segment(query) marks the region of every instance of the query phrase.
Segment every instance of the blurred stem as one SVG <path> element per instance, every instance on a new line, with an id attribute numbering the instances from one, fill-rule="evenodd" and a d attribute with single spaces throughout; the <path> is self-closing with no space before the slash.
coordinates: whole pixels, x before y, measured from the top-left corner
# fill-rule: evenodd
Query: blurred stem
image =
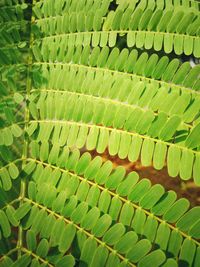
<path id="1" fill-rule="evenodd" d="M 28 101 L 31 89 L 32 83 L 31 77 L 32 61 L 32 52 L 31 52 L 33 40 L 33 35 L 31 32 L 31 27 L 30 30 L 30 37 L 29 46 L 28 65 L 27 75 L 26 86 L 26 102 L 24 118 L 25 119 L 24 130 L 24 141 L 22 157 L 22 170 L 26 163 L 26 159 L 28 155 L 28 137 L 26 137 L 26 131 L 28 127 L 28 124 L 30 119 L 30 115 L 28 107 Z M 24 175 L 21 180 L 21 185 L 20 194 L 19 198 L 21 199 L 20 204 L 22 204 L 24 198 L 26 193 L 26 178 Z M 19 225 L 18 232 L 18 238 L 17 247 L 20 248 L 23 247 L 23 230 L 21 225 Z M 19 248 L 18 252 L 18 258 L 21 257 L 21 251 Z M 33 14 L 31 14 L 31 22 L 35 21 L 34 20 Z M 33 0 L 33 4 L 34 4 L 34 0 Z"/>

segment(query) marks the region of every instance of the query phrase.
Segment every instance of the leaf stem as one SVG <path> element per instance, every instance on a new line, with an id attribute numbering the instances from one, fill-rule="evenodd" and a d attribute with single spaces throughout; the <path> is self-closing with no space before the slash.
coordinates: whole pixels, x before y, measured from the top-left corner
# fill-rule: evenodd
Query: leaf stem
<path id="1" fill-rule="evenodd" d="M 200 154 L 200 151 L 198 151 L 179 145 L 177 144 L 179 143 L 171 143 L 167 141 L 160 140 L 152 137 L 133 132 L 129 132 L 125 130 L 119 129 L 115 129 L 111 127 L 105 126 L 100 125 L 90 124 L 79 122 L 64 120 L 51 120 L 47 119 L 49 120 L 30 120 L 29 124 L 30 123 L 36 122 L 41 123 L 51 123 L 56 125 L 57 124 L 66 124 L 73 125 L 75 124 L 79 126 L 85 126 L 89 128 L 98 127 L 96 128 L 102 129 L 106 129 L 110 132 L 115 130 L 116 131 L 120 133 L 126 133 L 129 135 L 133 136 L 137 136 L 143 139 L 149 139 L 157 143 L 159 142 L 160 143 L 164 144 L 169 147 L 172 146 L 174 146 L 181 149 L 182 150 L 186 149 L 194 154 Z"/>
<path id="2" fill-rule="evenodd" d="M 155 215 L 149 211 L 132 202 L 110 190 L 100 185 L 78 175 L 68 170 L 63 169 L 59 167 L 52 165 L 48 163 L 42 162 L 42 161 L 30 158 L 28 158 L 27 161 L 33 161 L 39 164 L 42 164 L 43 166 L 50 167 L 53 169 L 59 169 L 61 172 L 71 174 L 69 175 L 74 176 L 78 178 L 79 180 L 84 181 L 85 181 L 92 186 L 96 186 L 102 191 L 107 191 L 112 197 L 116 197 L 122 201 L 122 202 L 130 204 L 136 209 L 138 210 L 142 210 L 147 216 L 151 216 L 156 219 L 159 223 L 165 223 L 170 229 L 178 232 L 185 238 L 191 239 L 195 244 L 199 246 L 200 244 L 200 242 L 199 242 L 190 236 L 186 233 L 182 231 L 175 226 L 174 226 L 161 218 Z"/>
<path id="3" fill-rule="evenodd" d="M 134 267 L 136 267 L 133 263 L 129 262 L 127 258 L 126 258 L 120 254 L 115 250 L 104 242 L 100 240 L 100 239 L 96 237 L 92 234 L 81 227 L 70 220 L 62 216 L 48 208 L 42 205 L 35 202 L 34 201 L 27 198 L 24 198 L 24 201 L 29 202 L 33 205 L 37 206 L 38 207 L 47 211 L 48 213 L 53 215 L 59 219 L 65 220 L 64 221 L 68 224 L 73 224 L 77 230 L 84 232 L 87 236 L 96 240 L 96 242 L 105 247 L 111 252 L 118 256 L 121 260 L 126 262 L 129 266 Z"/>
<path id="4" fill-rule="evenodd" d="M 71 63 L 63 62 L 65 63 L 59 62 L 35 62 L 32 64 L 37 65 L 47 65 L 54 66 L 58 65 L 63 66 L 68 66 L 74 68 L 83 68 L 91 70 L 98 71 L 107 72 L 115 74 L 120 74 L 124 76 L 134 77 L 138 77 L 141 80 L 145 80 L 149 82 L 155 82 L 162 86 L 162 85 L 167 86 L 170 88 L 175 89 L 186 91 L 190 93 L 192 95 L 200 95 L 200 91 L 195 91 L 194 89 L 188 88 L 184 86 L 176 84 L 170 82 L 166 82 L 161 80 L 157 80 L 152 78 L 150 78 L 137 74 L 133 73 L 129 73 L 116 70 L 106 69 L 108 68 L 94 67 L 90 66 L 81 64 Z"/>
<path id="5" fill-rule="evenodd" d="M 25 117 L 24 132 L 24 141 L 22 157 L 22 169 L 26 162 L 25 158 L 26 159 L 28 155 L 28 138 L 26 139 L 25 133 L 27 129 L 30 115 L 28 105 L 27 105 L 29 97 L 32 84 L 31 74 L 33 58 L 32 57 L 32 50 L 31 52 L 33 41 L 33 34 L 31 31 L 30 35 L 29 44 L 28 67 L 27 73 L 26 88 L 26 100 L 25 113 L 24 117 Z M 23 201 L 24 196 L 25 198 L 26 186 L 26 181 L 24 176 L 21 181 L 21 188 L 20 192 L 21 204 Z M 21 226 L 19 224 L 18 233 L 18 240 L 17 245 L 18 247 L 22 247 L 23 245 L 23 230 Z M 32 12 L 31 17 L 31 22 L 35 21 L 34 20 L 34 17 Z M 18 254 L 18 258 L 21 257 L 21 252 L 19 249 Z M 32 0 L 34 5 L 34 1 L 36 0 Z"/>

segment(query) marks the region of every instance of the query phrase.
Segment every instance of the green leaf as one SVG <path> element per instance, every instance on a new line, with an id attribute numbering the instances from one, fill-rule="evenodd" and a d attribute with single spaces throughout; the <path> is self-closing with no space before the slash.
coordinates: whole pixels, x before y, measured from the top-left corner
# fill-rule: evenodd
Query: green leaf
<path id="1" fill-rule="evenodd" d="M 8 146 L 12 145 L 13 143 L 13 136 L 10 128 L 8 126 L 6 129 L 5 127 L 2 131 L 4 142 L 5 145 Z"/>
<path id="2" fill-rule="evenodd" d="M 16 218 L 15 214 L 15 210 L 12 206 L 8 205 L 6 209 L 6 214 L 9 221 L 14 227 L 17 227 L 19 224 L 19 222 Z"/>
<path id="3" fill-rule="evenodd" d="M 63 230 L 64 231 L 65 226 L 65 222 L 63 218 L 58 218 L 60 219 L 55 220 L 55 222 L 50 233 L 50 238 L 49 243 L 50 243 L 52 247 L 58 246 L 60 241 L 60 232 L 61 234 Z M 41 215 L 39 219 L 40 221 L 41 219 Z M 40 222 L 41 224 L 41 221 Z M 36 230 L 37 232 L 37 229 Z"/>
<path id="4" fill-rule="evenodd" d="M 37 243 L 36 240 L 36 236 L 34 232 L 35 231 L 29 230 L 28 229 L 26 236 L 26 242 L 28 250 L 33 251 L 35 251 Z"/>
<path id="5" fill-rule="evenodd" d="M 163 251 L 158 249 L 159 250 L 156 250 L 152 252 L 148 255 L 143 258 L 138 264 L 138 266 L 142 266 L 145 267 L 150 266 L 152 265 L 156 267 L 157 266 L 161 266 L 161 264 L 165 262 L 166 257 Z"/>
<path id="6" fill-rule="evenodd" d="M 97 237 L 102 237 L 106 231 L 107 231 L 110 226 L 112 222 L 112 220 L 111 218 L 108 214 L 104 214 L 104 215 L 100 217 L 92 230 L 92 233 Z"/>
<path id="7" fill-rule="evenodd" d="M 171 81 L 175 73 L 179 66 L 180 62 L 178 59 L 173 59 L 168 65 L 166 69 L 162 75 L 162 80 L 167 81 L 165 82 Z M 165 43 L 165 38 L 164 40 L 164 45 Z"/>
<path id="8" fill-rule="evenodd" d="M 47 256 L 49 249 L 49 244 L 47 240 L 46 239 L 42 239 L 39 244 L 36 250 L 36 253 L 39 257 L 44 258 Z"/>
<path id="9" fill-rule="evenodd" d="M 166 212 L 163 216 L 164 219 L 169 222 L 173 223 L 177 221 L 188 209 L 190 204 L 188 200 L 184 198 L 181 198 L 175 202 Z"/>
<path id="10" fill-rule="evenodd" d="M 167 156 L 167 160 L 168 172 L 171 177 L 176 177 L 178 175 L 179 171 L 179 166 L 180 162 L 181 152 L 180 148 L 173 145 L 169 147 Z"/>
<path id="11" fill-rule="evenodd" d="M 198 154 L 196 154 L 196 155 L 193 168 L 193 174 L 194 180 L 197 185 L 200 185 L 200 175 L 199 171 L 200 165 L 200 155 Z"/>
<path id="12" fill-rule="evenodd" d="M 29 202 L 25 202 L 27 203 L 24 203 L 17 209 L 15 213 L 15 218 L 16 216 L 17 220 L 20 220 L 25 217 L 27 213 L 31 210 L 31 204 Z"/>
<path id="13" fill-rule="evenodd" d="M 164 143 L 160 142 L 156 142 L 153 156 L 153 165 L 155 169 L 160 170 L 164 167 L 165 163 L 165 160 L 167 151 L 167 147 Z"/>
<path id="14" fill-rule="evenodd" d="M 164 57 L 161 57 L 152 74 L 152 78 L 156 79 L 160 79 L 163 73 L 163 70 L 166 69 L 167 66 L 169 62 L 169 58 L 166 56 L 162 56 Z"/>
<path id="15" fill-rule="evenodd" d="M 97 10 L 95 13 L 93 24 L 93 27 L 94 31 L 100 31 L 102 22 L 102 15 L 100 10 Z"/>
<path id="16" fill-rule="evenodd" d="M 65 228 L 63 232 L 61 234 L 59 245 L 58 249 L 59 249 L 60 252 L 65 253 L 70 247 L 73 241 L 74 237 L 76 233 L 76 230 L 73 224 L 68 224 Z"/>
<path id="17" fill-rule="evenodd" d="M 115 66 L 116 59 L 119 55 L 120 52 L 118 48 L 116 47 L 114 48 L 113 48 L 108 58 L 107 62 L 106 67 L 110 69 L 114 69 L 114 64 Z M 112 44 L 112 47 L 114 43 L 115 45 L 116 34 L 114 33 L 115 34 L 110 34 L 109 37 L 109 46 L 110 48 Z"/>
<path id="18" fill-rule="evenodd" d="M 40 160 L 42 161 L 46 161 L 48 159 L 49 151 L 49 143 L 47 141 L 43 141 L 41 144 L 40 149 Z"/>
<path id="19" fill-rule="evenodd" d="M 78 200 L 85 201 L 87 195 L 89 190 L 89 184 L 85 181 L 84 180 L 81 182 L 76 194 L 78 199 Z"/>
<path id="20" fill-rule="evenodd" d="M 42 14 L 41 10 L 38 5 L 35 5 L 33 8 L 33 10 L 37 18 L 42 18 Z"/>
<path id="21" fill-rule="evenodd" d="M 188 231 L 200 218 L 200 207 L 196 206 L 198 207 L 195 207 L 191 209 L 187 212 L 180 218 L 176 224 L 177 227 L 183 231 Z"/>
<path id="22" fill-rule="evenodd" d="M 196 246 L 192 240 L 186 239 L 185 239 L 182 245 L 181 250 L 179 257 L 179 262 L 187 262 L 185 263 L 189 266 L 192 266 L 193 259 L 195 254 L 196 248 Z"/>
<path id="23" fill-rule="evenodd" d="M 55 164 L 57 162 L 59 154 L 60 146 L 57 144 L 53 144 L 53 148 L 52 146 L 50 153 L 48 155 L 48 162 L 51 164 Z"/>
<path id="24" fill-rule="evenodd" d="M 87 139 L 86 146 L 87 150 L 93 150 L 96 146 L 99 134 L 99 128 L 95 126 L 95 127 L 90 128 L 90 129 Z M 98 143 L 99 141 L 100 143 L 100 139 L 101 135 L 100 135 Z"/>
<path id="25" fill-rule="evenodd" d="M 192 88 L 193 86 L 193 85 L 198 78 L 199 74 L 200 67 L 199 64 L 197 65 L 192 68 L 191 69 L 187 76 L 185 78 L 183 82 L 183 85 L 187 87 Z"/>
<path id="26" fill-rule="evenodd" d="M 170 233 L 170 229 L 168 225 L 164 222 L 162 222 L 159 226 L 157 230 L 156 236 L 156 240 L 155 241 L 158 246 L 163 250 L 166 250 L 167 249 L 168 241 L 169 243 Z"/>
<path id="27" fill-rule="evenodd" d="M 200 144 L 199 136 L 200 132 L 200 123 L 195 126 L 187 137 L 186 141 L 185 142 L 185 146 L 187 146 L 189 148 L 193 149 L 199 146 Z"/>
<path id="28" fill-rule="evenodd" d="M 84 173 L 84 177 L 89 180 L 93 180 L 95 178 L 96 174 L 101 167 L 102 163 L 102 158 L 100 156 L 96 156 L 89 164 Z"/>
<path id="29" fill-rule="evenodd" d="M 8 171 L 6 168 L 1 168 L 0 171 L 0 175 L 3 188 L 5 191 L 9 191 L 11 189 L 12 185 L 11 179 Z"/>
<path id="30" fill-rule="evenodd" d="M 95 252 L 90 266 L 93 267 L 98 267 L 105 266 L 106 261 L 108 256 L 108 249 L 104 246 L 100 245 L 96 250 Z"/>
<path id="31" fill-rule="evenodd" d="M 84 173 L 91 160 L 91 156 L 90 153 L 87 152 L 85 153 L 80 157 L 79 161 L 76 166 L 75 172 L 78 174 L 80 174 L 80 175 Z"/>
<path id="32" fill-rule="evenodd" d="M 71 267 L 75 266 L 75 260 L 73 256 L 71 255 L 66 255 L 64 256 L 60 259 L 57 261 L 56 260 L 56 265 L 54 266 L 59 267 L 67 267 L 65 266 Z"/>
<path id="33" fill-rule="evenodd" d="M 154 214 L 159 216 L 164 214 L 173 204 L 175 202 L 176 198 L 177 197 L 175 192 L 173 191 L 169 191 L 165 193 L 159 200 L 151 209 L 151 212 Z"/>
<path id="34" fill-rule="evenodd" d="M 115 12 L 115 15 L 112 22 L 112 30 L 116 30 L 120 29 L 120 23 L 123 15 L 123 11 L 119 9 Z"/>
<path id="35" fill-rule="evenodd" d="M 4 112 L 7 120 L 9 121 L 7 122 L 12 124 L 15 120 L 15 117 L 13 111 L 13 109 L 12 109 L 7 106 L 4 107 Z"/>
<path id="36" fill-rule="evenodd" d="M 141 240 L 132 246 L 132 248 L 128 251 L 127 255 L 126 255 L 128 259 L 132 262 L 136 263 L 150 251 L 152 246 L 149 240 L 145 239 L 143 239 Z"/>
<path id="37" fill-rule="evenodd" d="M 81 223 L 81 225 L 84 229 L 89 230 L 91 230 L 95 225 L 97 221 L 100 216 L 100 211 L 97 207 L 93 207 L 84 217 Z"/>
<path id="38" fill-rule="evenodd" d="M 80 266 L 82 267 L 86 265 L 90 265 L 92 261 L 92 259 L 95 253 L 97 247 L 97 243 L 94 238 L 89 237 L 85 242 L 81 251 L 80 262 Z"/>
<path id="39" fill-rule="evenodd" d="M 151 111 L 147 112 L 144 112 L 141 117 L 138 121 L 136 125 L 136 132 L 140 134 L 141 134 L 141 135 L 146 133 L 150 127 L 155 117 L 154 113 Z"/>
<path id="40" fill-rule="evenodd" d="M 175 133 L 177 129 L 181 122 L 181 118 L 178 116 L 175 115 L 168 119 L 168 120 L 164 125 L 160 132 L 159 137 L 162 140 L 166 140 L 166 141 L 170 139 Z"/>
<path id="41" fill-rule="evenodd" d="M 38 46 L 38 44 L 37 44 L 33 46 L 32 49 L 33 54 L 36 61 L 41 62 L 42 61 L 42 57 L 41 52 Z"/>
<path id="42" fill-rule="evenodd" d="M 30 137 L 33 133 L 34 133 L 38 126 L 38 123 L 34 121 L 35 122 L 31 122 L 29 125 L 27 130 L 26 131 Z"/>
<path id="43" fill-rule="evenodd" d="M 8 169 L 10 175 L 12 179 L 16 179 L 19 175 L 19 171 L 17 167 L 14 163 L 10 163 Z"/>
<path id="44" fill-rule="evenodd" d="M 117 187 L 123 179 L 125 175 L 125 171 L 126 172 L 124 167 L 120 166 L 118 166 L 108 178 L 105 184 L 106 188 L 110 189 L 111 190 L 116 189 Z"/>
<path id="45" fill-rule="evenodd" d="M 1 80 L 0 82 L 0 90 L 1 94 L 6 95 L 7 94 L 7 90 L 3 82 Z"/>
<path id="46" fill-rule="evenodd" d="M 197 267 L 199 262 L 200 256 L 200 249 L 199 246 L 196 250 L 196 253 L 194 261 L 194 266 Z"/>
<path id="47" fill-rule="evenodd" d="M 175 230 L 174 229 L 171 233 L 168 245 L 168 249 L 169 253 L 171 253 L 174 257 L 178 256 L 180 249 L 182 245 L 183 239 L 180 233 Z"/>
<path id="48" fill-rule="evenodd" d="M 82 202 L 82 204 L 81 202 L 73 212 L 71 216 L 72 221 L 77 224 L 79 224 L 82 220 L 83 216 L 87 213 L 88 209 L 88 204 L 86 202 Z"/>
<path id="49" fill-rule="evenodd" d="M 84 232 L 81 229 L 77 231 L 76 238 L 74 239 L 73 246 L 75 249 L 73 253 L 75 257 L 79 257 L 80 260 L 80 255 L 83 248 L 83 246 L 85 242 L 87 239 L 87 237 Z"/>
<path id="50" fill-rule="evenodd" d="M 128 226 L 130 225 L 133 217 L 134 211 L 133 205 L 132 204 L 128 202 L 129 203 L 125 203 L 122 208 L 121 211 L 119 219 L 119 223 L 120 221 L 123 225 Z"/>
<path id="51" fill-rule="evenodd" d="M 200 38 L 198 37 L 194 39 L 194 52 L 193 53 L 196 58 L 200 58 L 199 48 L 200 42 Z"/>
<path id="52" fill-rule="evenodd" d="M 95 178 L 95 182 L 99 184 L 104 184 L 107 179 L 109 176 L 113 168 L 113 165 L 111 161 L 106 161 L 98 171 Z"/>
<path id="53" fill-rule="evenodd" d="M 200 235 L 200 230 L 199 232 L 200 226 L 200 220 L 198 220 L 191 228 L 189 231 L 189 235 L 195 238 L 199 239 Z"/>
<path id="54" fill-rule="evenodd" d="M 157 54 L 152 54 L 149 58 L 145 69 L 144 72 L 145 77 L 151 77 L 154 69 L 157 63 L 159 58 Z M 154 37 L 152 33 L 147 33 L 151 36 Z M 146 32 L 146 38 L 145 43 L 147 39 L 147 37 L 148 36 Z"/>
<path id="55" fill-rule="evenodd" d="M 130 243 L 131 245 L 131 246 L 135 244 L 137 242 L 138 238 L 137 234 L 135 232 L 131 231 L 128 232 L 124 234 L 126 235 L 123 235 L 121 239 L 116 243 L 114 247 L 119 253 L 123 253 L 123 254 L 127 253 L 130 249 Z"/>
<path id="56" fill-rule="evenodd" d="M 118 223 L 114 225 L 104 234 L 106 235 L 104 235 L 102 240 L 107 243 L 107 244 L 112 245 L 116 244 L 123 235 L 125 232 L 125 228 L 123 224 L 119 223 Z"/>
<path id="57" fill-rule="evenodd" d="M 134 49 L 130 52 L 127 62 L 126 61 L 124 69 L 127 73 L 128 72 L 132 73 L 133 71 L 133 69 L 136 63 L 138 56 L 138 51 L 135 49 Z"/>
<path id="58" fill-rule="evenodd" d="M 53 201 L 52 208 L 53 211 L 58 212 L 60 213 L 62 210 L 65 204 L 66 200 L 68 196 L 68 191 L 67 189 L 62 191 L 57 195 L 57 198 Z"/>
<path id="59" fill-rule="evenodd" d="M 136 36 L 135 32 L 129 31 L 127 34 L 127 46 L 129 47 L 133 47 L 135 44 Z"/>
<path id="60" fill-rule="evenodd" d="M 140 201 L 139 203 L 142 208 L 149 209 L 153 207 L 162 196 L 164 193 L 164 189 L 161 185 L 157 184 L 153 186 L 150 189 L 144 196 Z"/>
<path id="61" fill-rule="evenodd" d="M 139 180 L 139 176 L 136 172 L 132 171 L 134 172 L 130 172 L 125 179 L 121 182 L 117 188 L 117 193 L 121 196 L 125 196 L 129 195 L 129 194 L 134 186 L 138 181 Z"/>
<path id="62" fill-rule="evenodd" d="M 109 47 L 101 45 L 103 46 L 103 47 L 99 56 L 97 63 L 97 67 L 99 67 L 103 68 L 106 64 L 107 59 L 109 54 Z M 102 33 L 101 35 L 101 40 L 103 43 L 104 41 L 106 45 L 107 41 L 107 34 L 106 36 L 105 42 L 102 38 L 103 38 L 103 34 L 105 34 L 107 33 Z"/>
<path id="63" fill-rule="evenodd" d="M 66 163 L 67 159 L 68 161 L 69 153 L 69 148 L 66 146 L 65 146 L 62 151 L 62 152 L 59 156 L 57 160 L 56 165 L 60 167 L 61 168 L 65 167 Z"/>
<path id="64" fill-rule="evenodd" d="M 166 267 L 177 267 L 178 265 L 177 266 L 177 261 L 171 258 L 167 259 L 167 261 L 161 266 Z"/>
<path id="65" fill-rule="evenodd" d="M 116 61 L 115 66 L 115 70 L 122 71 L 123 71 L 126 60 L 127 61 L 129 54 L 129 52 L 127 48 L 124 48 L 120 53 L 120 54 Z M 114 121 L 114 125 L 116 125 L 116 124 Z"/>
<path id="66" fill-rule="evenodd" d="M 106 263 L 106 267 L 119 266 L 120 262 L 120 261 L 117 255 L 113 253 L 110 253 L 108 257 L 108 259 Z"/>
<path id="67" fill-rule="evenodd" d="M 156 9 L 151 18 L 148 24 L 147 29 L 150 31 L 154 31 L 156 30 L 156 26 L 157 26 L 161 18 L 162 18 L 163 12 L 161 9 Z"/>
<path id="68" fill-rule="evenodd" d="M 146 221 L 144 225 L 143 234 L 150 242 L 153 242 L 155 238 L 157 230 L 158 224 L 157 220 L 152 216 L 148 216 Z"/>
<path id="69" fill-rule="evenodd" d="M 23 132 L 21 128 L 16 124 L 12 124 L 11 129 L 11 133 L 12 131 L 13 136 L 18 137 L 20 137 L 21 136 Z"/>
<path id="70" fill-rule="evenodd" d="M 30 162 L 26 164 L 23 168 L 24 172 L 28 174 L 31 174 L 34 170 L 36 166 L 36 163 L 34 161 L 30 161 Z"/>
<path id="71" fill-rule="evenodd" d="M 111 201 L 110 207 L 109 210 L 109 214 L 112 218 L 113 220 L 117 220 L 119 216 L 119 214 L 121 210 L 122 206 L 122 202 L 119 198 L 118 196 L 114 196 Z"/>
<path id="72" fill-rule="evenodd" d="M 99 199 L 100 193 L 100 189 L 95 185 L 93 185 L 90 189 L 87 196 L 86 200 L 91 207 L 93 207 L 97 205 Z"/>
<path id="73" fill-rule="evenodd" d="M 111 28 L 112 22 L 115 15 L 115 13 L 112 9 L 108 14 L 103 25 L 103 31 L 109 31 Z"/>
<path id="74" fill-rule="evenodd" d="M 138 26 L 138 30 L 140 30 L 141 31 L 146 29 L 149 22 L 151 18 L 153 13 L 152 9 L 148 9 L 148 8 L 144 10 L 139 22 Z"/>
<path id="75" fill-rule="evenodd" d="M 182 153 L 180 165 L 180 176 L 183 180 L 187 180 L 191 178 L 192 176 L 192 169 L 193 165 L 194 155 L 191 151 L 187 150 L 182 150 Z"/>
<path id="76" fill-rule="evenodd" d="M 0 224 L 2 232 L 4 237 L 7 238 L 11 235 L 11 229 L 10 224 L 6 215 L 4 211 L 2 210 L 0 210 Z"/>
<path id="77" fill-rule="evenodd" d="M 2 260 L 1 261 L 1 267 L 7 267 L 12 266 L 13 262 L 14 261 L 7 256 L 4 256 Z"/>
<path id="78" fill-rule="evenodd" d="M 174 76 L 172 81 L 177 84 L 181 84 L 183 81 L 185 77 L 188 73 L 191 67 L 189 63 L 190 62 L 186 62 L 182 64 L 181 64 L 180 68 L 177 71 Z"/>
<path id="79" fill-rule="evenodd" d="M 141 155 L 141 161 L 143 166 L 150 166 L 152 162 L 152 160 L 154 149 L 154 145 L 155 145 L 153 140 L 149 139 L 145 139 L 142 146 Z"/>
<path id="80" fill-rule="evenodd" d="M 12 264 L 12 267 L 17 267 L 21 266 L 25 267 L 29 266 L 29 265 L 31 261 L 31 256 L 29 254 L 25 254 L 23 255 Z"/>
<path id="81" fill-rule="evenodd" d="M 110 207 L 111 197 L 108 191 L 103 190 L 103 191 L 100 195 L 98 204 L 98 208 L 104 213 L 107 213 L 108 211 L 109 205 Z"/>
<path id="82" fill-rule="evenodd" d="M 143 234 L 144 226 L 146 220 L 146 216 L 143 210 L 141 209 L 136 209 L 135 215 L 133 219 L 132 226 L 136 233 L 139 234 Z"/>
<path id="83" fill-rule="evenodd" d="M 172 107 L 170 111 L 170 114 L 174 114 L 181 115 L 185 112 L 185 110 L 188 106 L 190 103 L 191 97 L 188 93 L 188 92 L 186 93 L 182 93 L 182 94 L 177 100 Z"/>
<path id="84" fill-rule="evenodd" d="M 133 162 L 137 161 L 137 160 L 139 157 L 140 152 L 142 143 L 142 138 L 141 138 L 138 136 L 132 136 L 132 140 L 129 150 L 128 157 L 129 161 Z"/>
<path id="85" fill-rule="evenodd" d="M 149 190 L 151 185 L 150 181 L 147 179 L 142 179 L 140 182 L 135 185 L 132 191 L 128 196 L 128 199 L 134 202 L 139 202 L 143 197 Z"/>
<path id="86" fill-rule="evenodd" d="M 121 137 L 119 132 L 116 130 L 113 131 L 112 130 L 110 135 L 108 147 L 109 153 L 112 157 L 113 156 L 117 154 L 119 150 L 120 138 Z"/>
<path id="87" fill-rule="evenodd" d="M 131 17 L 131 19 L 129 23 L 129 29 L 132 30 L 136 30 L 138 27 L 139 22 L 141 18 L 143 10 L 139 8 L 136 8 L 134 12 Z"/>

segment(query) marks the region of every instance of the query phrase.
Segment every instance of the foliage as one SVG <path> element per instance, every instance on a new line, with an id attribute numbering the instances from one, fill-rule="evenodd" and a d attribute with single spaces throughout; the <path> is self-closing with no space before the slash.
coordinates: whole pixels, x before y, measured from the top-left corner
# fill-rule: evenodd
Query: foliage
<path id="1" fill-rule="evenodd" d="M 116 1 L 106 0 L 44 0 L 31 3 L 20 0 L 1 0 L 0 5 L 0 117 L 0 159 L 0 267 L 53 266 L 98 266 L 137 266 L 141 267 L 158 266 L 199 266 L 200 258 L 200 206 L 192 207 L 188 199 L 179 197 L 175 191 L 167 190 L 163 185 L 151 183 L 150 179 L 140 177 L 136 171 L 129 172 L 114 161 L 114 157 L 131 162 L 141 161 L 142 166 L 153 166 L 155 170 L 160 170 L 167 166 L 169 176 L 183 181 L 192 180 L 196 186 L 200 186 L 200 65 L 191 66 L 189 58 L 200 58 L 200 26 L 199 3 L 193 0 L 120 0 Z M 105 159 L 104 152 L 109 154 L 110 159 Z"/>

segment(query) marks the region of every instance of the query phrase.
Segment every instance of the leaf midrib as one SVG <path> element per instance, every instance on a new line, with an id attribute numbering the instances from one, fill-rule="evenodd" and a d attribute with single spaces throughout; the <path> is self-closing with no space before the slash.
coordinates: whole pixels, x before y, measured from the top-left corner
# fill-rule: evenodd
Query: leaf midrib
<path id="1" fill-rule="evenodd" d="M 130 266 L 135 267 L 136 267 L 133 263 L 129 262 L 127 258 L 126 258 L 120 254 L 115 251 L 117 250 L 115 250 L 104 242 L 103 243 L 100 239 L 93 235 L 88 231 L 81 227 L 77 224 L 76 224 L 70 220 L 53 211 L 45 206 L 42 205 L 34 201 L 29 199 L 30 198 L 24 198 L 23 200 L 26 202 L 30 202 L 31 204 L 36 206 L 48 212 L 48 213 L 53 215 L 59 219 L 65 220 L 64 221 L 68 224 L 73 224 L 77 230 L 79 230 L 85 233 L 87 236 L 96 240 L 98 244 L 103 246 L 107 248 L 110 252 L 115 254 L 116 255 L 122 260 L 127 262 Z"/>
<path id="2" fill-rule="evenodd" d="M 147 108 L 139 106 L 140 105 L 134 104 L 130 104 L 109 98 L 107 98 L 99 96 L 91 95 L 93 94 L 80 93 L 72 91 L 64 90 L 46 89 L 41 89 L 37 90 L 34 89 L 30 91 L 33 92 L 50 92 L 62 94 L 68 94 L 80 96 L 85 96 L 89 98 L 97 99 L 98 100 L 103 100 L 104 102 L 108 102 L 113 103 L 117 105 L 120 105 L 126 107 L 130 107 L 131 109 L 138 108 L 143 111 L 152 111 L 155 116 L 158 116 L 159 112 L 156 112 L 151 109 L 148 106 Z M 191 130 L 194 126 L 190 124 L 185 122 L 182 120 L 181 126 L 182 125 L 190 129 Z M 174 114 L 171 115 L 171 116 L 167 114 L 169 120 L 173 115 L 175 115 L 179 116 L 180 115 Z M 182 119 L 181 115 L 180 118 Z"/>
<path id="3" fill-rule="evenodd" d="M 99 31 L 90 31 L 76 32 L 72 32 L 57 34 L 34 39 L 37 40 L 35 41 L 40 40 L 52 38 L 58 38 L 62 36 L 74 35 L 78 35 L 83 34 L 83 35 L 88 34 L 94 34 L 98 33 L 100 34 L 104 33 L 111 34 L 121 34 L 136 33 L 134 34 L 141 33 L 148 33 L 156 35 L 156 34 L 166 36 L 164 35 L 180 36 L 184 38 L 187 37 L 189 37 L 193 39 L 199 39 L 200 37 L 195 35 L 190 35 L 182 33 L 163 32 L 156 31 L 142 30 L 101 30 Z M 47 19 L 48 18 L 43 18 L 45 19 L 38 19 L 34 21 L 36 22 Z M 49 17 L 52 18 L 56 18 L 54 17 Z"/>
<path id="4" fill-rule="evenodd" d="M 92 70 L 97 71 L 101 71 L 106 72 L 115 73 L 132 77 L 137 77 L 141 80 L 145 80 L 149 82 L 153 82 L 152 81 L 157 83 L 160 85 L 162 85 L 170 87 L 172 89 L 182 90 L 191 93 L 191 95 L 200 95 L 200 91 L 195 91 L 194 89 L 185 87 L 185 86 L 178 85 L 170 82 L 166 82 L 161 80 L 157 80 L 133 73 L 129 73 L 116 70 L 106 69 L 108 68 L 94 67 L 90 66 L 81 64 L 72 63 L 52 62 L 34 62 L 33 65 L 54 65 L 67 66 L 77 68 L 83 68 Z"/>
<path id="5" fill-rule="evenodd" d="M 30 120 L 29 123 L 35 123 L 33 122 L 40 123 L 52 123 L 56 125 L 57 124 L 69 124 L 71 125 L 76 124 L 79 126 L 86 126 L 90 128 L 95 127 L 99 128 L 100 129 L 106 129 L 111 132 L 112 131 L 116 131 L 122 133 L 126 133 L 129 135 L 134 136 L 138 136 L 143 139 L 149 139 L 157 143 L 162 143 L 166 145 L 167 147 L 174 146 L 182 150 L 186 150 L 191 152 L 191 153 L 199 155 L 200 153 L 200 151 L 196 151 L 186 147 L 185 146 L 177 145 L 177 143 L 172 143 L 154 138 L 136 133 L 132 132 L 129 132 L 125 130 L 120 129 L 116 129 L 112 127 L 109 127 L 100 125 L 83 123 L 79 122 L 64 120 L 51 120 L 47 119 L 45 120 Z"/>
<path id="6" fill-rule="evenodd" d="M 170 229 L 180 233 L 184 238 L 190 239 L 199 246 L 200 244 L 197 240 L 193 238 L 186 233 L 182 231 L 172 224 L 171 224 L 167 222 L 161 218 L 155 215 L 149 211 L 143 208 L 121 196 L 106 188 L 83 177 L 68 170 L 66 170 L 57 166 L 51 165 L 53 164 L 46 163 L 36 159 L 30 158 L 25 159 L 28 161 L 32 161 L 47 167 L 49 167 L 53 169 L 58 169 L 63 173 L 67 173 L 78 178 L 80 181 L 84 181 L 91 185 L 92 186 L 96 186 L 102 191 L 107 191 L 111 196 L 119 198 L 122 202 L 129 204 L 131 204 L 134 208 L 138 210 L 142 210 L 147 216 L 155 218 L 159 223 L 165 223 Z"/>

